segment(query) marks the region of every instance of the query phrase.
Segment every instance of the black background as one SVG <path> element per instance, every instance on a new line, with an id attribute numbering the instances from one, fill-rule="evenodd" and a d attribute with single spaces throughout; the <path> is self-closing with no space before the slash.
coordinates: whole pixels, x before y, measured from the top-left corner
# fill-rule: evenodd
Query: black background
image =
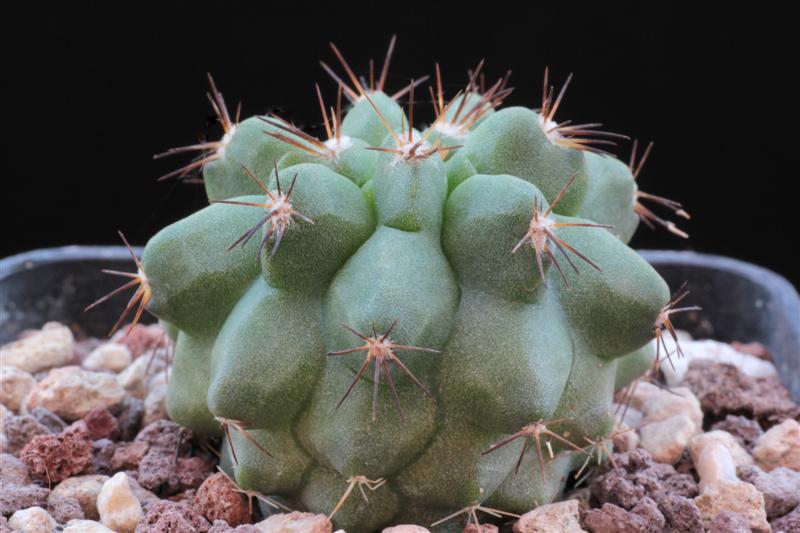
<path id="1" fill-rule="evenodd" d="M 640 180 L 641 189 L 682 201 L 694 218 L 683 226 L 692 235 L 689 241 L 641 227 L 632 244 L 637 247 L 690 249 L 738 257 L 772 268 L 800 285 L 800 269 L 796 268 L 798 196 L 793 192 L 798 178 L 796 113 L 798 54 L 794 47 L 799 27 L 797 9 L 786 3 L 759 2 L 752 10 L 721 3 L 719 10 L 706 12 L 666 2 L 621 4 L 556 2 L 519 6 L 508 2 L 458 3 L 423 2 L 296 4 L 296 8 L 228 2 L 204 8 L 194 3 L 147 8 L 144 4 L 115 4 L 114 11 L 79 5 L 35 6 L 36 11 L 7 20 L 4 84 L 13 92 L 5 101 L 5 141 L 2 256 L 34 248 L 70 244 L 115 244 L 117 227 L 136 243 L 142 244 L 160 228 L 204 205 L 202 186 L 154 181 L 180 161 L 152 161 L 152 153 L 219 134 L 205 97 L 205 72 L 212 72 L 231 106 L 241 99 L 245 115 L 275 111 L 315 132 L 320 122 L 312 85 L 317 80 L 331 99 L 336 89 L 316 61 L 335 61 L 326 43 L 335 41 L 358 71 L 364 72 L 371 56 L 380 64 L 391 34 L 399 34 L 389 89 L 399 88 L 413 76 L 431 73 L 438 60 L 451 95 L 464 83 L 467 69 L 484 57 L 490 79 L 512 69 L 513 92 L 507 104 L 539 107 L 543 67 L 550 64 L 552 79 L 559 84 L 572 71 L 576 75 L 558 118 L 603 122 L 607 129 L 657 143 Z M 421 101 L 416 115 L 430 116 L 430 105 Z M 629 147 L 626 143 L 617 152 L 627 161 Z"/>

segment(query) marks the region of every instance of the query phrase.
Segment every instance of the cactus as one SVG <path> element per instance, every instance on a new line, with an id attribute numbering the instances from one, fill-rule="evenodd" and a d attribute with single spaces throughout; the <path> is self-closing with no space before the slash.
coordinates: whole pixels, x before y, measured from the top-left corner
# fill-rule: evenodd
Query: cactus
<path id="1" fill-rule="evenodd" d="M 198 149 L 200 157 L 165 177 L 182 179 L 201 169 L 211 205 L 161 231 L 148 242 L 133 280 L 125 288 L 138 284 L 136 301 L 169 326 L 177 343 L 167 405 L 170 416 L 199 434 L 223 438 L 223 467 L 245 491 L 281 497 L 288 505 L 331 514 L 336 526 L 351 532 L 375 530 L 394 523 L 434 524 L 442 530 L 479 519 L 478 512 L 509 517 L 556 498 L 569 474 L 603 452 L 614 428 L 613 393 L 646 371 L 654 360 L 653 335 L 675 334 L 668 316 L 677 309 L 662 278 L 626 244 L 641 219 L 675 229 L 639 203 L 650 198 L 685 215 L 679 204 L 639 192 L 635 182 L 642 164 L 625 165 L 603 150 L 623 137 L 599 130 L 600 125 L 555 122 L 568 82 L 557 95 L 546 77 L 541 109 L 499 106 L 510 92 L 507 75 L 485 90 L 478 65 L 464 88 L 446 102 L 438 64 L 431 94 L 436 118 L 425 130 L 414 129 L 415 79 L 394 96 L 384 92 L 394 39 L 376 83 L 372 61 L 368 81 L 356 76 L 336 47 L 332 47 L 350 82 L 323 63 L 339 87 L 333 107 L 315 90 L 327 138 L 320 140 L 278 117 L 231 118 L 212 79 L 209 98 L 225 133 L 221 140 L 168 151 L 167 155 Z M 407 114 L 399 100 L 408 95 Z M 351 102 L 344 114 L 343 97 Z"/>

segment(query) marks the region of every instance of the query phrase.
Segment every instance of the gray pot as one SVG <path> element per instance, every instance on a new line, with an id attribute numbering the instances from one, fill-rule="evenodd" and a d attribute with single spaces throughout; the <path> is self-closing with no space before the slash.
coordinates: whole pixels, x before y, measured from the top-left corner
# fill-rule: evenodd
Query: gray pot
<path id="1" fill-rule="evenodd" d="M 800 401 L 800 297 L 792 285 L 785 279 L 772 271 L 731 258 L 687 252 L 645 250 L 640 252 L 659 272 L 674 290 L 686 280 L 691 293 L 685 301 L 685 305 L 701 305 L 703 312 L 675 315 L 675 325 L 697 337 L 707 337 L 722 341 L 759 341 L 770 349 L 781 377 L 796 401 Z M 127 250 L 120 246 L 71 246 L 36 250 L 0 260 L 0 343 L 9 342 L 23 329 L 40 327 L 46 321 L 58 321 L 80 329 L 89 335 L 103 336 L 109 329 L 131 294 L 119 295 L 91 313 L 81 312 L 87 305 L 121 284 L 120 279 L 100 273 L 102 268 L 132 271 L 133 264 Z"/>

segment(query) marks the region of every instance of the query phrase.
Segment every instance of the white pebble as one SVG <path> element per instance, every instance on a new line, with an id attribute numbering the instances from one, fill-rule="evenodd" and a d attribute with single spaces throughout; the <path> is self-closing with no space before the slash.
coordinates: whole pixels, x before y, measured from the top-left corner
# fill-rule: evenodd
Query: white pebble
<path id="1" fill-rule="evenodd" d="M 140 503 L 134 494 L 129 484 L 127 475 L 123 472 L 119 472 L 103 484 L 97 499 L 97 506 L 101 522 L 109 528 L 120 533 L 133 533 L 138 522 L 143 518 L 144 514 Z"/>
<path id="2" fill-rule="evenodd" d="M 579 504 L 578 500 L 569 500 L 561 502 L 542 505 L 520 517 L 513 527 L 514 533 L 580 533 L 585 531 L 580 527 Z"/>
<path id="3" fill-rule="evenodd" d="M 753 455 L 759 465 L 767 472 L 779 467 L 786 467 L 800 472 L 800 425 L 795 419 L 788 419 L 783 422 L 771 428 L 757 439 L 753 451 Z"/>
<path id="4" fill-rule="evenodd" d="M 771 362 L 736 350 L 728 344 L 711 340 L 681 340 L 680 345 L 685 357 L 678 357 L 674 354 L 671 358 L 672 364 L 666 363 L 659 366 L 668 384 L 673 386 L 681 384 L 692 360 L 710 360 L 715 362 L 731 364 L 744 374 L 753 377 L 777 376 L 777 370 Z M 674 351 L 674 344 L 667 335 L 666 340 L 670 352 Z"/>
<path id="5" fill-rule="evenodd" d="M 6 344 L 0 347 L 0 366 L 12 366 L 33 374 L 40 371 L 66 364 L 73 357 L 74 337 L 68 327 L 56 322 L 51 322 L 44 325 L 42 329 L 23 339 Z"/>
<path id="6" fill-rule="evenodd" d="M 698 508 L 705 527 L 708 528 L 715 517 L 722 511 L 733 511 L 744 517 L 749 523 L 750 528 L 757 533 L 769 533 L 771 529 L 766 516 L 764 497 L 752 484 L 736 480 L 732 482 L 728 481 L 723 481 L 706 486 L 700 496 L 696 497 L 694 501 Z"/>
<path id="7" fill-rule="evenodd" d="M 101 345 L 93 350 L 83 361 L 83 367 L 89 370 L 106 370 L 114 372 L 120 372 L 129 366 L 132 361 L 132 356 L 128 347 L 122 344 L 113 343 L 109 342 Z"/>
<path id="8" fill-rule="evenodd" d="M 680 458 L 690 439 L 696 432 L 696 427 L 694 422 L 689 416 L 682 414 L 667 419 L 647 424 L 640 429 L 640 446 L 645 449 L 652 455 L 654 460 L 661 463 L 675 464 Z"/>
<path id="9" fill-rule="evenodd" d="M 32 507 L 30 508 L 16 511 L 11 517 L 8 522 L 8 526 L 15 532 L 24 533 L 55 533 L 57 525 L 54 519 L 43 509 L 39 507 Z"/>
<path id="10" fill-rule="evenodd" d="M 44 407 L 67 421 L 73 421 L 83 417 L 92 410 L 100 407 L 111 408 L 119 404 L 125 396 L 125 391 L 117 382 L 114 376 L 110 374 L 84 370 L 76 366 L 68 366 L 51 370 L 46 378 L 40 382 L 31 392 L 26 400 L 25 405 L 28 411 L 36 407 Z"/>
<path id="11" fill-rule="evenodd" d="M 753 459 L 747 451 L 743 448 L 732 434 L 726 431 L 718 430 L 714 430 L 694 436 L 689 444 L 689 449 L 692 459 L 696 462 L 700 456 L 704 448 L 712 444 L 718 444 L 724 446 L 730 453 L 735 466 L 753 463 Z"/>
<path id="12" fill-rule="evenodd" d="M 10 411 L 18 412 L 24 399 L 35 385 L 36 381 L 30 373 L 9 365 L 3 365 L 0 369 L 0 398 L 2 398 L 2 402 Z"/>
<path id="13" fill-rule="evenodd" d="M 306 513 L 296 511 L 289 513 L 275 514 L 264 520 L 253 525 L 262 533 L 282 533 L 291 532 L 316 533 L 331 533 L 332 529 L 332 525 L 329 519 L 325 515 L 319 514 Z"/>
<path id="14" fill-rule="evenodd" d="M 81 520 L 73 519 L 68 522 L 66 527 L 63 529 L 63 533 L 116 533 L 99 522 L 89 520 Z"/>

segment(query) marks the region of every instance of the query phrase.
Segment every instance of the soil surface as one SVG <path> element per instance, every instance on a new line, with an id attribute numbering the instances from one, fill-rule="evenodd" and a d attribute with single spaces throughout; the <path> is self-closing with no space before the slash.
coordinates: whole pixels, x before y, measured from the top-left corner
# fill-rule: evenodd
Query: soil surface
<path id="1" fill-rule="evenodd" d="M 39 330 L 27 331 L 0 349 L 0 532 L 57 532 L 185 533 L 332 532 L 332 525 L 325 515 L 292 511 L 262 517 L 258 502 L 268 496 L 242 490 L 217 467 L 220 442 L 201 438 L 167 418 L 165 402 L 173 348 L 158 325 L 137 325 L 106 340 L 86 338 L 58 323 L 48 323 Z M 682 335 L 683 358 L 662 363 L 660 370 L 616 393 L 618 427 L 605 441 L 580 443 L 588 454 L 585 466 L 571 476 L 561 500 L 534 509 L 518 519 L 492 523 L 492 516 L 476 514 L 484 524 L 467 523 L 468 513 L 458 517 L 466 531 L 565 532 L 800 532 L 800 409 L 781 384 L 768 353 L 762 345 L 693 340 Z M 433 529 L 424 525 L 400 525 L 384 530 L 391 533 L 419 533 Z"/>

